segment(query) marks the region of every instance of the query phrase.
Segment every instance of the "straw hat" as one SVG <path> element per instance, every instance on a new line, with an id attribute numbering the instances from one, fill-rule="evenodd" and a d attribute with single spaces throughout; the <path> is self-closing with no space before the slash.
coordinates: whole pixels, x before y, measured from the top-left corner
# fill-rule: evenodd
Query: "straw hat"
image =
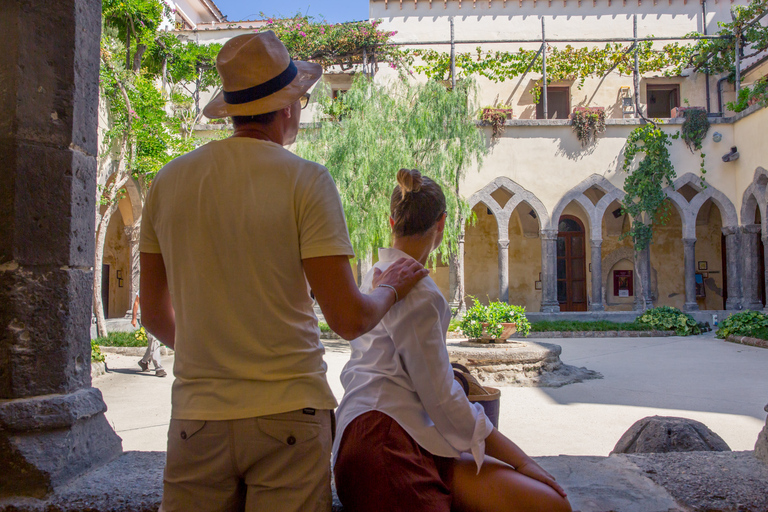
<path id="1" fill-rule="evenodd" d="M 259 33 L 242 35 L 233 38 L 226 42 L 218 54 L 216 65 L 222 81 L 223 91 L 216 95 L 206 106 L 203 111 L 205 116 L 212 119 L 233 116 L 251 116 L 279 110 L 290 105 L 300 98 L 322 75 L 322 68 L 319 64 L 292 60 L 286 48 L 272 30 Z"/>

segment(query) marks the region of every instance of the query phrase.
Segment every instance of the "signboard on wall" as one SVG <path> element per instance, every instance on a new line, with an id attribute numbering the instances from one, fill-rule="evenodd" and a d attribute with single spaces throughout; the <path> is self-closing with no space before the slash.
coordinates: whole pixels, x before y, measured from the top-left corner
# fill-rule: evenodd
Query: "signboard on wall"
<path id="1" fill-rule="evenodd" d="M 633 296 L 633 270 L 613 270 L 613 295 L 620 297 L 628 297 Z"/>

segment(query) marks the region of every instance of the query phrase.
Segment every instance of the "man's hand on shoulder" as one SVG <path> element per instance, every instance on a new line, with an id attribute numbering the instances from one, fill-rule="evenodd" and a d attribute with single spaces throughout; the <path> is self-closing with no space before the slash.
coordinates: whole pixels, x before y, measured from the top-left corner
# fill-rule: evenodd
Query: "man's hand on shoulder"
<path id="1" fill-rule="evenodd" d="M 412 258 L 400 258 L 383 272 L 377 268 L 374 269 L 374 275 L 371 287 L 376 288 L 381 285 L 394 288 L 397 294 L 397 299 L 402 300 L 418 282 L 429 274 L 429 270 Z"/>

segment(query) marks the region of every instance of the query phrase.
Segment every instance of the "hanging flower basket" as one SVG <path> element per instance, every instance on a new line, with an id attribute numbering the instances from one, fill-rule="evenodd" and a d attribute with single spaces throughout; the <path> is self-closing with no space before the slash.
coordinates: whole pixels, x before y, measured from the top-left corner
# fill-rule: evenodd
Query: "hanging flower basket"
<path id="1" fill-rule="evenodd" d="M 577 137 L 584 148 L 595 140 L 597 134 L 605 131 L 605 112 L 604 107 L 575 107 L 570 117 L 572 125 Z"/>
<path id="2" fill-rule="evenodd" d="M 694 107 L 675 107 L 671 109 L 670 118 L 685 118 L 685 111 L 692 110 L 698 110 L 706 112 L 706 107 L 692 106 Z"/>
<path id="3" fill-rule="evenodd" d="M 504 130 L 504 125 L 507 119 L 511 119 L 512 117 L 513 110 L 510 108 L 484 107 L 481 112 L 480 117 L 481 120 L 488 123 L 492 126 L 493 132 L 492 136 L 495 138 L 499 136 Z"/>

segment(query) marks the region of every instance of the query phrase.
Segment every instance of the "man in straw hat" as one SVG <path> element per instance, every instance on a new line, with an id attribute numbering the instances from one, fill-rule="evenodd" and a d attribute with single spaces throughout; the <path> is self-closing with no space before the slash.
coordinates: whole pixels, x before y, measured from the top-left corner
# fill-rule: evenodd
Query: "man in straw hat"
<path id="1" fill-rule="evenodd" d="M 338 193 L 328 171 L 319 164 L 299 158 L 282 147 L 295 141 L 308 90 L 323 74 L 318 64 L 294 61 L 272 31 L 235 37 L 224 45 L 216 60 L 224 89 L 203 110 L 209 118 L 233 117 L 234 136 L 207 144 L 169 163 L 158 174 L 149 190 L 142 218 L 141 249 L 141 297 L 144 325 L 164 343 L 175 349 L 174 379 L 162 511 L 196 510 L 329 511 L 332 414 L 336 402 L 325 378 L 326 368 L 310 291 L 310 286 L 331 328 L 345 338 L 352 339 L 373 328 L 391 306 L 428 272 L 414 260 L 402 261 L 379 277 L 378 287 L 366 296 L 357 291 L 348 260 L 353 254 Z"/>

